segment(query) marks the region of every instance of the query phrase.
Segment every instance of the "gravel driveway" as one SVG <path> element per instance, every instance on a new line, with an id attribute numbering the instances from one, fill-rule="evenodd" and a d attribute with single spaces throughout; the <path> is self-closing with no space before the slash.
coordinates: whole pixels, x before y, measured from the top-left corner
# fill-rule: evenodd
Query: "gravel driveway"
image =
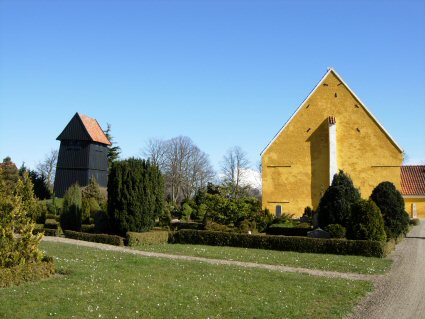
<path id="1" fill-rule="evenodd" d="M 425 220 L 422 220 L 421 225 L 415 227 L 399 245 L 397 245 L 396 249 L 390 256 L 394 261 L 391 269 L 388 274 L 375 281 L 375 290 L 365 298 L 356 308 L 353 314 L 347 318 L 354 319 L 366 318 L 375 319 L 416 319 L 425 318 Z"/>

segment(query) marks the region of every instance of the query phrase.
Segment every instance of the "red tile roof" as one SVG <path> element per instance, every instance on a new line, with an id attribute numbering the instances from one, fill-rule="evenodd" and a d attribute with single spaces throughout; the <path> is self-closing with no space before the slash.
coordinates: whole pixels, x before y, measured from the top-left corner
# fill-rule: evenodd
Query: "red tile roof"
<path id="1" fill-rule="evenodd" d="M 410 165 L 406 166 L 401 166 L 401 191 L 402 195 L 425 195 L 425 165 Z"/>
<path id="2" fill-rule="evenodd" d="M 78 115 L 80 118 L 85 128 L 93 141 L 98 142 L 104 144 L 110 145 L 112 144 L 108 139 L 104 133 L 100 126 L 96 120 L 85 115 L 78 113 Z"/>

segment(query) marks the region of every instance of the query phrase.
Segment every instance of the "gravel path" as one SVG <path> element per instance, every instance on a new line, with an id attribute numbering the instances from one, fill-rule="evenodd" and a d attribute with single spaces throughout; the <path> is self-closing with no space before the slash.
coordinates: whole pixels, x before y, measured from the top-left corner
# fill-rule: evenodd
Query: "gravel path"
<path id="1" fill-rule="evenodd" d="M 375 319 L 410 319 L 425 318 L 425 220 L 422 220 L 421 225 L 415 227 L 399 245 L 397 245 L 396 249 L 390 256 L 394 261 L 391 269 L 388 274 L 375 281 L 375 290 L 365 298 L 355 309 L 353 314 L 347 318 L 354 319 L 366 318 Z"/>
<path id="2" fill-rule="evenodd" d="M 377 282 L 382 275 L 370 275 L 351 273 L 344 273 L 311 269 L 291 267 L 286 266 L 262 264 L 250 262 L 246 262 L 207 258 L 159 253 L 142 251 L 129 248 L 97 243 L 58 237 L 54 237 L 44 236 L 43 241 L 64 243 L 110 251 L 114 251 L 149 257 L 163 258 L 167 259 L 178 260 L 194 261 L 218 265 L 238 266 L 242 267 L 264 269 L 274 271 L 299 273 L 332 278 L 340 278 L 352 280 L 365 280 Z"/>

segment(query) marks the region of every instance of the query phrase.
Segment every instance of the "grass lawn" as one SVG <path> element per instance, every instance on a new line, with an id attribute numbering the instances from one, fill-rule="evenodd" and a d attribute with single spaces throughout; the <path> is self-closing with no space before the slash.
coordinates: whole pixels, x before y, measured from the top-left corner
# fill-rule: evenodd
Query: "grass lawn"
<path id="1" fill-rule="evenodd" d="M 149 245 L 133 247 L 140 250 L 182 255 L 231 260 L 261 263 L 266 264 L 290 266 L 341 272 L 349 272 L 367 274 L 381 274 L 390 268 L 392 263 L 391 259 L 342 255 L 302 253 L 255 249 L 198 245 L 168 244 L 162 244 L 160 245 Z"/>
<path id="2" fill-rule="evenodd" d="M 30 283 L 16 287 L 0 289 L 0 318 L 45 318 L 49 317 L 64 318 L 292 318 L 342 318 L 373 287 L 369 282 L 317 277 L 302 274 L 273 272 L 265 270 L 213 265 L 198 262 L 176 261 L 157 258 L 148 258 L 121 253 L 104 251 L 64 244 L 43 242 L 42 246 L 54 259 L 58 269 L 63 275 L 36 283 Z"/>

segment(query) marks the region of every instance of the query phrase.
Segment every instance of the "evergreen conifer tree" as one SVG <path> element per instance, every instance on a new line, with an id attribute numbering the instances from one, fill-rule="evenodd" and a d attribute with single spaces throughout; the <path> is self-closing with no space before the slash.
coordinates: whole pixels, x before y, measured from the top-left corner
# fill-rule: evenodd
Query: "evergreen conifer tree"
<path id="1" fill-rule="evenodd" d="M 158 167 L 145 160 L 130 158 L 131 159 L 113 162 L 108 180 L 108 214 L 110 218 L 110 222 L 113 232 L 123 235 L 128 231 L 134 231 L 138 232 L 150 230 L 154 225 L 155 219 L 162 215 L 164 196 L 164 189 L 163 178 Z"/>
<path id="2" fill-rule="evenodd" d="M 339 224 L 347 228 L 351 213 L 351 205 L 361 199 L 359 190 L 355 187 L 350 177 L 341 170 L 334 177 L 331 186 L 326 191 L 321 199 L 317 210 L 318 216 L 319 226 L 323 228 L 330 224 Z"/>
<path id="3" fill-rule="evenodd" d="M 119 159 L 119 155 L 121 152 L 121 148 L 118 146 L 113 146 L 117 143 L 113 142 L 114 139 L 112 135 L 111 134 L 111 124 L 107 123 L 107 130 L 104 132 L 106 136 L 111 143 L 111 145 L 108 145 L 108 152 L 107 156 L 108 160 L 108 165 L 109 169 L 111 169 L 112 163 Z"/>
<path id="4" fill-rule="evenodd" d="M 409 222 L 409 217 L 404 208 L 404 201 L 401 194 L 391 182 L 386 181 L 381 183 L 372 191 L 371 198 L 380 209 L 384 219 L 386 233 L 388 238 L 396 238 L 402 234 L 407 233 Z"/>
<path id="5" fill-rule="evenodd" d="M 63 207 L 60 219 L 61 228 L 64 230 L 70 230 L 79 231 L 81 230 L 82 216 L 82 197 L 81 190 L 78 184 L 74 184 L 67 190 L 64 196 Z"/>

